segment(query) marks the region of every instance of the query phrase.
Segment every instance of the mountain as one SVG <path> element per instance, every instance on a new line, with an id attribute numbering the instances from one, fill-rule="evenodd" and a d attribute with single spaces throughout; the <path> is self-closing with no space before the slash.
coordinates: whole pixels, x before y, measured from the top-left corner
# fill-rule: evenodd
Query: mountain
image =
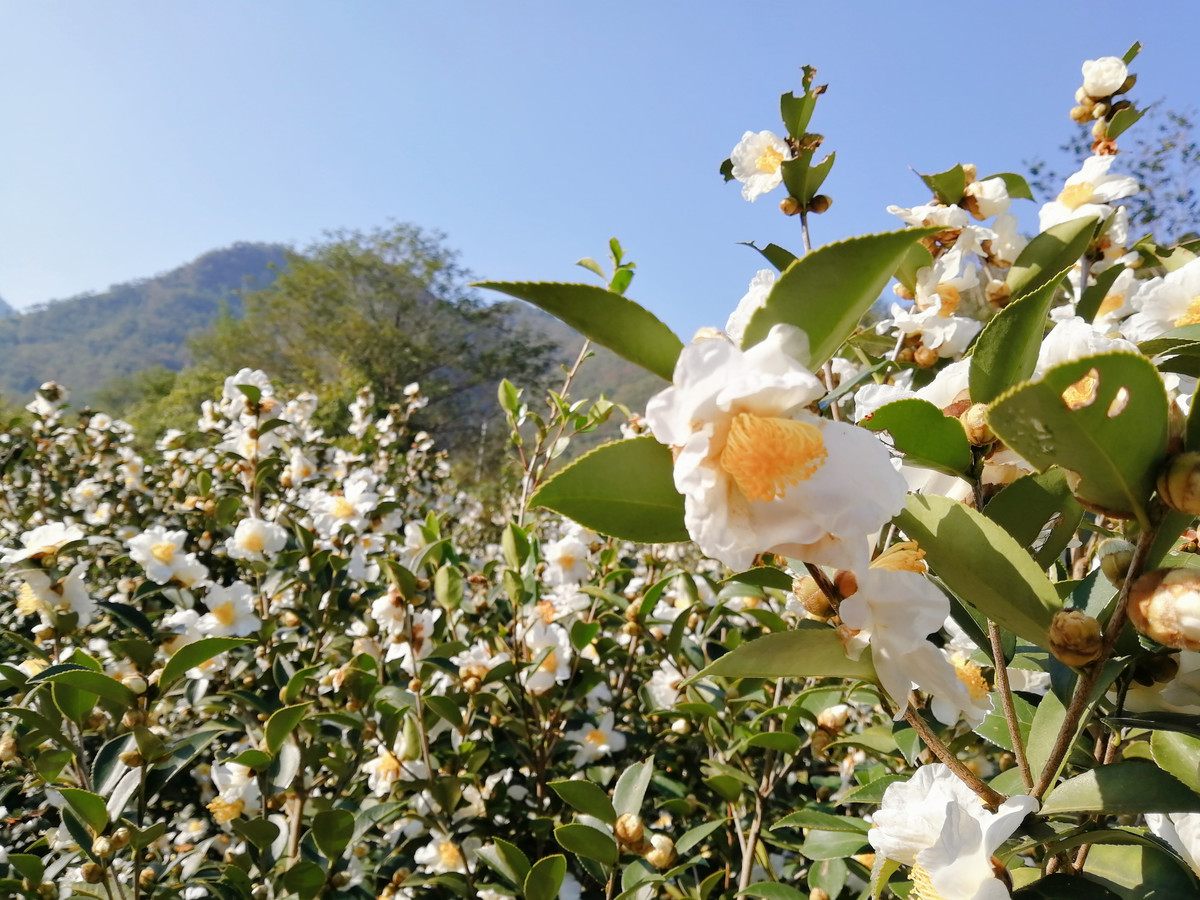
<path id="1" fill-rule="evenodd" d="M 192 332 L 209 326 L 224 304 L 235 315 L 241 311 L 240 290 L 267 286 L 275 277 L 271 268 L 285 263 L 285 247 L 276 244 L 241 243 L 206 253 L 191 262 L 158 276 L 112 286 L 106 291 L 53 302 L 5 316 L 0 308 L 0 396 L 23 403 L 42 382 L 52 379 L 70 387 L 75 404 L 87 404 L 106 381 L 156 366 L 178 371 L 189 362 L 185 341 Z"/>

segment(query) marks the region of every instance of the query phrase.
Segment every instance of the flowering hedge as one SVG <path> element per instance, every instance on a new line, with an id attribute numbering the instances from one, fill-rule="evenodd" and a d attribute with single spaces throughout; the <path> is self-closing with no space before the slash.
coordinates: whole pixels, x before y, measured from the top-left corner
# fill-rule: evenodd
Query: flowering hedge
<path id="1" fill-rule="evenodd" d="M 1086 62 L 1072 118 L 1092 123 L 1093 153 L 1025 239 L 1010 208 L 1029 188 L 1010 172 L 982 178 L 969 164 L 923 178 L 934 200 L 893 211 L 908 228 L 810 248 L 809 220 L 832 202 L 819 191 L 834 162 L 808 127 L 822 90 L 806 68 L 801 95 L 781 98 L 785 136 L 747 131 L 722 169 L 750 201 L 783 185 L 782 213 L 799 219 L 804 253 L 766 246 L 766 262 L 722 331 L 707 329 L 687 345 L 625 295 L 634 270 L 614 240 L 605 285 L 489 284 L 558 315 L 590 338 L 673 382 L 613 441 L 567 464 L 571 439 L 610 418 L 613 405 L 569 396 L 577 365 L 544 407 L 507 381 L 499 386 L 519 478 L 499 510 L 456 488 L 445 456 L 408 419 L 424 402 L 417 384 L 385 410 L 364 390 L 352 406 L 349 433 L 328 436 L 312 424 L 312 396 L 278 397 L 264 372 L 236 372 L 189 433 L 169 432 L 142 454 L 124 422 L 66 406 L 65 390 L 48 383 L 1 438 L 2 556 L 11 603 L 2 606 L 2 888 L 9 896 L 136 898 L 416 897 L 933 898 L 1196 896 L 1200 863 L 1199 580 L 1192 527 L 1200 509 L 1200 426 L 1190 420 L 1200 344 L 1200 265 L 1191 248 L 1131 239 L 1120 201 L 1139 189 L 1134 178 L 1109 173 L 1120 135 L 1141 115 L 1128 99 L 1130 53 Z M 870 312 L 893 278 L 897 299 L 883 316 Z"/>

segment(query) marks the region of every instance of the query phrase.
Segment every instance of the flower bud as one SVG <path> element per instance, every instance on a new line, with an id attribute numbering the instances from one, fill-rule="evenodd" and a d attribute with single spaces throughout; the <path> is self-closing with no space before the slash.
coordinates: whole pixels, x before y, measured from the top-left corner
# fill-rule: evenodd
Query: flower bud
<path id="1" fill-rule="evenodd" d="M 829 600 L 811 576 L 806 576 L 794 579 L 792 590 L 798 601 L 809 614 L 817 618 L 826 619 L 833 615 L 833 609 Z"/>
<path id="2" fill-rule="evenodd" d="M 834 588 L 843 599 L 854 595 L 858 589 L 858 585 L 857 578 L 853 572 L 847 570 L 837 571 L 833 581 Z"/>
<path id="3" fill-rule="evenodd" d="M 974 446 L 981 447 L 989 445 L 995 441 L 995 435 L 988 425 L 986 412 L 987 408 L 986 404 L 976 403 L 971 406 L 960 415 L 959 419 L 968 440 Z"/>
<path id="4" fill-rule="evenodd" d="M 830 196 L 822 194 L 817 194 L 812 197 L 809 204 L 809 210 L 817 215 L 825 212 L 831 207 L 833 201 Z"/>
<path id="5" fill-rule="evenodd" d="M 1179 454 L 1170 459 L 1159 475 L 1157 485 L 1159 494 L 1164 503 L 1176 510 L 1191 515 L 1200 515 L 1200 453 L 1191 452 Z"/>
<path id="6" fill-rule="evenodd" d="M 834 739 L 833 735 L 823 729 L 819 728 L 812 733 L 810 740 L 810 750 L 814 756 L 819 756 L 823 754 L 826 748 Z"/>
<path id="7" fill-rule="evenodd" d="M 809 900 L 830 900 L 830 896 L 827 891 L 819 887 L 815 887 L 810 890 Z"/>
<path id="8" fill-rule="evenodd" d="M 1148 687 L 1158 684 L 1164 684 L 1174 679 L 1178 674 L 1180 666 L 1177 653 L 1151 657 L 1140 661 L 1134 666 L 1133 677 L 1134 681 L 1143 686 Z"/>
<path id="9" fill-rule="evenodd" d="M 624 615 L 626 622 L 634 623 L 637 622 L 640 616 L 641 606 L 641 601 L 636 601 L 629 604 L 625 610 Z"/>
<path id="10" fill-rule="evenodd" d="M 84 881 L 89 884 L 100 884 L 104 879 L 104 870 L 103 866 L 95 862 L 90 861 L 83 864 L 80 868 L 80 872 Z"/>
<path id="11" fill-rule="evenodd" d="M 137 673 L 124 676 L 121 681 L 123 685 L 136 695 L 144 694 L 147 690 L 149 685 L 145 677 Z"/>
<path id="12" fill-rule="evenodd" d="M 795 197 L 787 196 L 779 204 L 780 211 L 786 216 L 794 216 L 800 213 L 802 209 L 800 202 Z"/>
<path id="13" fill-rule="evenodd" d="M 660 870 L 669 868 L 676 859 L 676 852 L 674 843 L 669 836 L 658 834 L 653 834 L 650 839 L 651 848 L 649 852 L 645 853 L 644 858 L 649 864 Z"/>
<path id="14" fill-rule="evenodd" d="M 14 761 L 18 755 L 18 746 L 12 732 L 5 732 L 0 738 L 0 762 L 7 763 Z"/>
<path id="15" fill-rule="evenodd" d="M 817 722 L 820 728 L 832 734 L 837 734 L 843 729 L 849 717 L 850 707 L 845 704 L 837 704 L 821 711 L 817 716 Z"/>
<path id="16" fill-rule="evenodd" d="M 1049 631 L 1049 649 L 1058 660 L 1069 666 L 1078 667 L 1086 665 L 1098 659 L 1102 651 L 1103 637 L 1098 621 L 1078 609 L 1058 611 L 1054 616 Z"/>
<path id="17" fill-rule="evenodd" d="M 93 842 L 91 849 L 92 854 L 102 859 L 111 856 L 115 849 L 112 840 L 108 837 L 102 835 L 96 837 Z"/>
<path id="18" fill-rule="evenodd" d="M 1077 105 L 1071 109 L 1069 115 L 1072 121 L 1083 124 L 1091 120 L 1091 108 L 1087 106 Z"/>
<path id="19" fill-rule="evenodd" d="M 128 827 L 120 827 L 114 831 L 111 837 L 111 843 L 114 851 L 119 851 L 129 845 L 133 835 Z"/>
<path id="20" fill-rule="evenodd" d="M 138 708 L 134 708 L 126 711 L 122 717 L 122 725 L 127 728 L 134 728 L 146 724 L 146 712 Z"/>
<path id="21" fill-rule="evenodd" d="M 1135 551 L 1134 545 L 1127 541 L 1117 538 L 1108 538 L 1100 543 L 1097 549 L 1097 555 L 1102 572 L 1115 587 L 1122 588 Z"/>
<path id="22" fill-rule="evenodd" d="M 59 893 L 58 887 L 53 882 L 43 882 L 38 885 L 36 893 L 41 900 L 57 900 Z"/>
<path id="23" fill-rule="evenodd" d="M 671 731 L 676 734 L 683 735 L 689 734 L 691 731 L 691 725 L 688 719 L 678 718 L 671 723 Z"/>
<path id="24" fill-rule="evenodd" d="M 918 367 L 926 369 L 930 368 L 935 365 L 938 359 L 938 355 L 936 351 L 926 346 L 921 346 L 914 351 L 913 360 Z"/>
<path id="25" fill-rule="evenodd" d="M 1186 568 L 1156 570 L 1143 574 L 1134 584 L 1129 597 L 1128 616 L 1138 631 L 1165 646 L 1183 650 L 1200 651 L 1200 572 Z"/>
<path id="26" fill-rule="evenodd" d="M 131 768 L 137 768 L 143 765 L 145 761 L 141 753 L 137 750 L 128 750 L 119 754 L 118 759 L 125 765 Z"/>
<path id="27" fill-rule="evenodd" d="M 614 827 L 614 833 L 621 846 L 627 849 L 637 848 L 642 844 L 644 837 L 644 827 L 640 816 L 630 813 L 625 813 L 618 817 Z"/>
<path id="28" fill-rule="evenodd" d="M 153 882 L 156 876 L 156 872 L 154 868 L 150 866 L 146 866 L 141 871 L 138 878 L 139 883 L 142 888 L 148 888 Z"/>

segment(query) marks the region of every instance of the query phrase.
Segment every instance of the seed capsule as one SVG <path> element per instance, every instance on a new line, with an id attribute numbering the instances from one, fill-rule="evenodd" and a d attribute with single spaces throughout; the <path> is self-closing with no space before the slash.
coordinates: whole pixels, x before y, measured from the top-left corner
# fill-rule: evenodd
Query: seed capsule
<path id="1" fill-rule="evenodd" d="M 638 847 L 642 844 L 644 837 L 644 826 L 640 816 L 630 813 L 626 813 L 619 816 L 614 826 L 614 833 L 618 841 L 623 847 L 630 849 Z"/>
<path id="2" fill-rule="evenodd" d="M 1115 587 L 1120 588 L 1123 584 L 1135 551 L 1133 544 L 1118 538 L 1109 538 L 1100 543 L 1097 549 L 1097 555 L 1102 572 Z"/>

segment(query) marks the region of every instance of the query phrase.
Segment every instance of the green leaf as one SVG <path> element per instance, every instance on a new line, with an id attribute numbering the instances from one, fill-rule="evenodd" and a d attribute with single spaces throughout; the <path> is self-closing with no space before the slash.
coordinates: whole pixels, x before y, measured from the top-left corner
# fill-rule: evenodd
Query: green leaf
<path id="1" fill-rule="evenodd" d="M 229 728 L 221 726 L 214 726 L 185 736 L 170 746 L 170 755 L 147 773 L 146 794 L 148 798 L 153 798 L 168 782 L 182 771 L 189 769 L 194 760 L 201 755 L 217 737 L 228 732 Z"/>
<path id="2" fill-rule="evenodd" d="M 308 702 L 292 706 L 284 707 L 272 713 L 264 728 L 264 735 L 268 751 L 273 755 L 278 753 L 280 748 L 286 739 L 305 717 L 312 702 Z"/>
<path id="3" fill-rule="evenodd" d="M 984 181 L 994 178 L 999 178 L 1004 181 L 1008 195 L 1013 199 L 1021 199 L 1034 200 L 1031 190 L 1025 178 L 1019 174 L 1008 172 L 1001 172 L 977 180 Z"/>
<path id="4" fill-rule="evenodd" d="M 684 499 L 674 487 L 672 455 L 669 449 L 651 437 L 640 437 L 605 444 L 580 458 L 543 484 L 530 500 L 530 505 L 552 509 L 595 531 L 623 539 L 646 543 L 683 541 L 689 538 L 684 522 Z"/>
<path id="5" fill-rule="evenodd" d="M 317 813 L 313 820 L 312 831 L 314 840 L 323 855 L 332 862 L 337 860 L 342 856 L 354 833 L 355 818 L 353 813 L 345 809 L 331 809 Z"/>
<path id="6" fill-rule="evenodd" d="M 1076 309 L 1076 314 L 1089 323 L 1093 322 L 1106 295 L 1118 276 L 1126 267 L 1122 264 L 1114 264 L 1095 277 L 1095 284 L 1086 287 Z"/>
<path id="7" fill-rule="evenodd" d="M 812 830 L 798 850 L 801 854 L 811 860 L 845 859 L 858 853 L 869 845 L 865 833 L 841 831 L 837 832 Z"/>
<path id="8" fill-rule="evenodd" d="M 1009 270 L 1006 283 L 1014 300 L 1038 289 L 1075 264 L 1084 253 L 1096 230 L 1097 220 L 1094 216 L 1080 219 L 1075 219 L 1052 226 L 1031 240 Z"/>
<path id="9" fill-rule="evenodd" d="M 566 873 L 566 858 L 561 853 L 541 859 L 532 866 L 524 882 L 524 890 L 525 900 L 556 900 Z"/>
<path id="10" fill-rule="evenodd" d="M 971 446 L 958 419 L 947 416 L 933 404 L 923 399 L 909 398 L 887 403 L 861 422 L 863 426 L 873 431 L 887 431 L 891 436 L 896 449 L 904 454 L 906 463 L 934 469 L 947 474 L 963 476 L 971 470 L 973 462 Z"/>
<path id="11" fill-rule="evenodd" d="M 778 882 L 759 882 L 748 886 L 736 896 L 745 897 L 763 898 L 763 900 L 807 900 L 807 895 L 792 887 Z"/>
<path id="12" fill-rule="evenodd" d="M 924 245 L 918 243 L 912 245 L 906 253 L 895 274 L 897 280 L 910 291 L 914 291 L 917 279 L 917 274 L 921 269 L 931 267 L 933 263 L 933 258 L 930 252 Z"/>
<path id="13" fill-rule="evenodd" d="M 122 683 L 104 674 L 86 669 L 77 669 L 57 673 L 44 680 L 57 684 L 65 684 L 82 691 L 85 691 L 116 703 L 124 709 L 132 708 L 137 702 L 137 696 Z"/>
<path id="14" fill-rule="evenodd" d="M 820 91 L 807 91 L 798 98 L 792 92 L 788 92 L 780 96 L 780 108 L 781 118 L 789 136 L 799 139 L 805 134 L 815 108 Z"/>
<path id="15" fill-rule="evenodd" d="M 1088 357 L 1054 367 L 1038 381 L 1022 385 L 995 401 L 988 413 L 989 424 L 999 437 L 1042 472 L 1057 464 L 1080 476 L 1073 493 L 1083 502 L 1117 515 L 1135 515 L 1144 526 L 1149 526 L 1144 506 L 1152 493 L 1158 466 L 1166 451 L 1168 432 L 1168 404 L 1161 377 L 1151 362 L 1138 354 L 1117 352 Z"/>
<path id="16" fill-rule="evenodd" d="M 632 764 L 622 772 L 614 789 L 612 805 L 617 816 L 627 814 L 640 815 L 645 794 L 653 774 L 653 756 L 645 762 Z"/>
<path id="17" fill-rule="evenodd" d="M 592 782 L 577 779 L 550 782 L 549 787 L 554 790 L 564 802 L 580 812 L 593 816 L 610 825 L 615 824 L 617 817 L 612 804 L 606 792 Z"/>
<path id="18" fill-rule="evenodd" d="M 493 844 L 481 847 L 477 852 L 479 856 L 485 860 L 492 869 L 508 879 L 514 886 L 519 887 L 523 886 L 531 868 L 529 861 L 523 852 L 514 845 L 497 837 Z"/>
<path id="19" fill-rule="evenodd" d="M 526 301 L 558 318 L 591 340 L 608 348 L 623 358 L 640 366 L 668 381 L 672 380 L 675 362 L 683 348 L 682 342 L 665 324 L 638 304 L 612 291 L 586 284 L 481 282 L 473 286 L 497 291 Z"/>
<path id="20" fill-rule="evenodd" d="M 61 714 L 78 725 L 82 726 L 92 712 L 98 699 L 97 695 L 90 692 L 81 690 L 66 684 L 61 684 L 51 682 L 51 697 L 55 706 Z"/>
<path id="21" fill-rule="evenodd" d="M 601 624 L 597 622 L 586 622 L 578 620 L 571 624 L 570 637 L 572 647 L 577 651 L 581 651 L 595 640 L 601 629 Z"/>
<path id="22" fill-rule="evenodd" d="M 831 627 L 811 621 L 803 621 L 792 631 L 769 634 L 744 643 L 715 661 L 693 678 L 720 676 L 733 678 L 830 677 L 875 681 L 876 676 L 868 648 L 857 661 L 848 658 L 836 631 Z"/>
<path id="23" fill-rule="evenodd" d="M 980 513 L 954 500 L 934 495 L 908 495 L 906 510 L 895 519 L 898 526 L 925 551 L 927 561 L 949 589 L 959 598 L 1007 630 L 1044 649 L 1048 649 L 1048 631 L 1053 615 L 1062 607 L 1056 590 L 1039 566 L 1006 531 Z"/>
<path id="24" fill-rule="evenodd" d="M 1056 467 L 1045 472 L 1025 475 L 1005 487 L 987 503 L 983 511 L 985 516 L 998 524 L 1029 552 L 1043 569 L 1050 567 L 1073 537 L 1085 511 L 1075 500 L 1068 483 L 1065 471 Z M 1039 545 L 1038 542 L 1047 526 L 1050 530 Z"/>
<path id="25" fill-rule="evenodd" d="M 742 246 L 747 246 L 757 251 L 774 267 L 781 272 L 796 261 L 797 257 L 789 251 L 772 242 L 765 247 L 760 248 L 753 241 L 748 242 L 740 242 Z"/>
<path id="26" fill-rule="evenodd" d="M 910 776 L 906 774 L 890 774 L 877 778 L 870 782 L 853 789 L 842 797 L 841 804 L 845 804 L 853 802 L 866 803 L 880 803 L 888 786 L 894 783 L 907 780 Z"/>
<path id="27" fill-rule="evenodd" d="M 1195 878 L 1174 855 L 1161 850 L 1143 846 L 1119 846 L 1093 845 L 1088 855 L 1084 875 L 1099 881 L 1119 896 L 1126 898 L 1144 898 L 1148 900 L 1172 900 L 1200 895 Z M 1092 893 L 1074 895 L 1090 900 Z"/>
<path id="28" fill-rule="evenodd" d="M 869 826 L 859 818 L 835 815 L 812 809 L 803 809 L 785 816 L 770 827 L 770 831 L 785 827 L 814 829 L 829 832 L 844 832 L 860 834 L 866 834 Z"/>
<path id="29" fill-rule="evenodd" d="M 918 173 L 919 177 L 930 189 L 941 203 L 945 205 L 957 205 L 963 198 L 965 192 L 966 182 L 965 172 L 961 164 L 957 164 L 952 168 L 944 172 L 927 175 Z"/>
<path id="30" fill-rule="evenodd" d="M 573 823 L 556 827 L 554 831 L 555 839 L 565 849 L 582 857 L 595 860 L 605 865 L 611 866 L 616 863 L 619 856 L 617 844 L 613 837 L 585 824 Z"/>
<path id="31" fill-rule="evenodd" d="M 1140 110 L 1133 107 L 1127 107 L 1117 111 L 1109 121 L 1106 128 L 1106 136 L 1114 140 L 1139 121 L 1145 114 L 1147 110 Z"/>
<path id="32" fill-rule="evenodd" d="M 164 694 L 174 683 L 185 675 L 187 671 L 213 658 L 221 653 L 240 646 L 255 643 L 251 638 L 210 637 L 201 639 L 180 648 L 165 664 L 158 685 L 160 694 Z"/>
<path id="33" fill-rule="evenodd" d="M 982 723 L 974 729 L 975 733 L 1001 748 L 1013 753 L 1013 747 L 1005 714 L 1001 708 L 994 708 L 987 715 Z M 1012 698 L 1023 746 L 1028 744 L 1031 725 L 1037 708 L 1016 693 Z"/>
<path id="34" fill-rule="evenodd" d="M 1029 378 L 1034 373 L 1050 308 L 1061 279 L 1062 272 L 1045 284 L 1009 304 L 990 320 L 978 337 L 972 352 L 969 373 L 970 396 L 974 403 L 989 403 L 1013 386 Z"/>
<path id="35" fill-rule="evenodd" d="M 1089 900 L 1120 900 L 1120 896 L 1110 891 L 1092 879 L 1086 877 L 1054 873 L 1012 893 L 1013 900 L 1078 900 L 1083 897 Z"/>
<path id="36" fill-rule="evenodd" d="M 257 818 L 253 819 L 239 818 L 232 819 L 230 824 L 234 831 L 246 839 L 261 852 L 266 852 L 279 835 L 279 828 L 276 823 L 268 819 Z"/>
<path id="37" fill-rule="evenodd" d="M 762 732 L 753 735 L 744 742 L 743 747 L 748 748 L 753 748 L 757 747 L 774 750 L 778 752 L 790 755 L 795 753 L 799 750 L 802 743 L 800 736 L 793 733 L 777 732 Z"/>
<path id="38" fill-rule="evenodd" d="M 1155 762 L 1164 770 L 1175 777 L 1193 791 L 1200 794 L 1200 769 L 1197 764 L 1200 759 L 1200 738 L 1186 734 L 1175 732 L 1158 730 L 1151 734 L 1151 748 Z"/>
<path id="39" fill-rule="evenodd" d="M 283 883 L 285 888 L 298 894 L 302 900 L 306 900 L 317 896 L 325 884 L 326 876 L 324 868 L 311 861 L 302 859 L 290 867 L 283 877 Z"/>
<path id="40" fill-rule="evenodd" d="M 1127 66 L 1131 64 L 1144 47 L 1140 41 L 1135 41 L 1126 52 L 1121 59 Z"/>
<path id="41" fill-rule="evenodd" d="M 1134 759 L 1097 767 L 1074 777 L 1055 787 L 1042 806 L 1040 814 L 1046 816 L 1070 812 L 1101 813 L 1115 815 L 1138 814 L 1149 812 L 1200 812 L 1200 796 L 1174 777 L 1148 761 Z"/>
<path id="42" fill-rule="evenodd" d="M 807 208 L 812 198 L 816 194 L 831 168 L 836 154 L 830 153 L 817 165 L 812 164 L 814 150 L 805 150 L 792 159 L 782 162 L 780 166 L 780 173 L 789 195 L 799 201 L 802 207 Z"/>
<path id="43" fill-rule="evenodd" d="M 74 812 L 79 816 L 80 820 L 97 834 L 102 833 L 107 826 L 109 821 L 105 799 L 92 792 L 76 788 L 64 788 L 58 790 Z"/>
<path id="44" fill-rule="evenodd" d="M 862 316 L 877 299 L 911 248 L 923 237 L 936 233 L 937 229 L 910 229 L 901 231 L 859 237 L 824 246 L 807 254 L 782 273 L 769 294 L 765 305 L 754 313 L 745 330 L 742 347 L 746 349 L 762 341 L 776 323 L 786 323 L 798 326 L 808 335 L 810 360 L 802 361 L 814 370 L 825 362 L 856 328 Z"/>
<path id="45" fill-rule="evenodd" d="M 724 827 L 728 820 L 722 818 L 699 825 L 686 831 L 676 842 L 676 850 L 679 855 L 683 856 L 694 847 L 699 845 L 709 836 Z"/>
<path id="46" fill-rule="evenodd" d="M 10 853 L 7 857 L 7 862 L 16 869 L 19 874 L 36 885 L 43 880 L 44 866 L 41 858 L 33 854 L 19 853 Z"/>

